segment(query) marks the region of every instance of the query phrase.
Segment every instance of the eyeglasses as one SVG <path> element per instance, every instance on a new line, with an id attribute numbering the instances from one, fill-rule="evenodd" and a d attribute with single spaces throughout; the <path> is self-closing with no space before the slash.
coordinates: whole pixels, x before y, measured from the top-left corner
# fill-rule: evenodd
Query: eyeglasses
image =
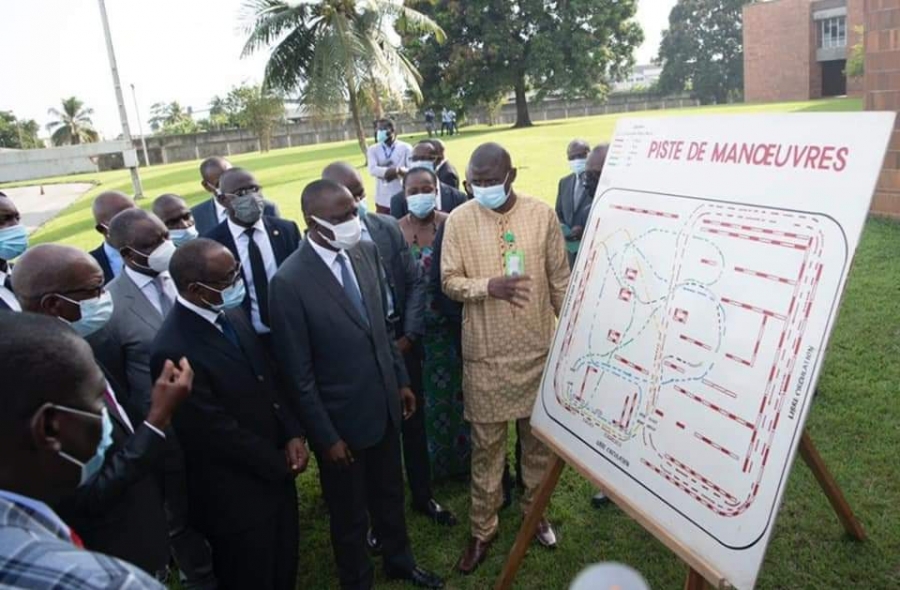
<path id="1" fill-rule="evenodd" d="M 233 285 L 242 277 L 242 265 L 239 261 L 230 278 L 223 281 L 212 282 L 208 284 L 198 281 L 196 283 L 216 291 L 221 291 L 210 285 L 224 285 L 224 289 Z"/>
<path id="2" fill-rule="evenodd" d="M 220 193 L 226 197 L 241 197 L 245 196 L 249 194 L 258 193 L 262 188 L 258 186 L 251 186 L 238 189 L 233 193 Z"/>

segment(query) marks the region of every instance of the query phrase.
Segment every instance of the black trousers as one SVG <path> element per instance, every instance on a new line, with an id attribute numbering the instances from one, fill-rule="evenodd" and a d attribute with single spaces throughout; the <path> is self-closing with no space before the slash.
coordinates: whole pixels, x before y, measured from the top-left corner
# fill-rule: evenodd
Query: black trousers
<path id="1" fill-rule="evenodd" d="M 210 547 L 202 534 L 190 526 L 188 500 L 183 455 L 173 429 L 169 428 L 167 434 L 167 444 L 163 475 L 164 506 L 169 534 L 170 551 L 181 573 L 181 586 L 186 590 L 213 590 L 218 587 L 214 573 Z"/>
<path id="2" fill-rule="evenodd" d="M 425 423 L 425 407 L 423 375 L 424 350 L 420 343 L 416 343 L 408 354 L 403 356 L 411 383 L 411 387 L 416 397 L 416 413 L 402 423 L 402 443 L 404 464 L 411 495 L 413 507 L 424 508 L 433 496 L 430 461 Z"/>
<path id="3" fill-rule="evenodd" d="M 385 567 L 407 572 L 416 566 L 409 545 L 404 510 L 402 469 L 399 434 L 389 423 L 385 435 L 379 443 L 367 449 L 353 449 L 354 463 L 348 467 L 337 467 L 317 453 L 321 486 L 330 516 L 331 541 L 342 589 L 369 590 L 373 584 L 373 568 L 368 556 L 366 538 L 370 515 L 381 544 Z"/>
<path id="4" fill-rule="evenodd" d="M 215 573 L 221 590 L 294 590 L 297 582 L 299 543 L 299 532 L 297 499 L 293 483 L 286 484 L 281 504 L 271 517 L 249 529 L 229 534 L 209 535 L 209 541 L 212 548 Z"/>

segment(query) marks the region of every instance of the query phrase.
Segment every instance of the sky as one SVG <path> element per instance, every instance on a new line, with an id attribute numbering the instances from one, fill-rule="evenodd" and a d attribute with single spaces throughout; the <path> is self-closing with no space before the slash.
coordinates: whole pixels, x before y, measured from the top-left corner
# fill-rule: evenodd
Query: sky
<path id="1" fill-rule="evenodd" d="M 150 106 L 157 102 L 179 101 L 182 106 L 205 109 L 213 95 L 225 95 L 236 84 L 261 82 L 266 56 L 265 51 L 241 60 L 240 56 L 246 36 L 241 27 L 242 0 L 105 0 L 132 134 L 139 133 L 131 84 L 135 87 L 143 132 L 149 133 Z M 75 95 L 94 110 L 93 123 L 104 137 L 115 137 L 121 130 L 97 0 L 0 0 L 0 110 L 11 110 L 19 119 L 35 119 L 43 128 L 51 119 L 46 110 L 58 106 L 62 98 Z M 637 64 L 652 61 L 675 0 L 639 0 L 637 19 L 645 30 L 645 42 L 636 53 Z"/>

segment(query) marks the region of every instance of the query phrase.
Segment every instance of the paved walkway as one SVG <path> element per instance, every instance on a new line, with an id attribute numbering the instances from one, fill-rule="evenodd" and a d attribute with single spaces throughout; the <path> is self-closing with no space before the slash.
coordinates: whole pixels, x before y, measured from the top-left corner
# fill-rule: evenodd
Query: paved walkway
<path id="1" fill-rule="evenodd" d="M 51 219 L 90 189 L 95 186 L 90 183 L 71 183 L 69 184 L 51 184 L 43 185 L 43 195 L 41 195 L 41 186 L 34 186 L 0 189 L 14 201 L 21 215 L 21 222 L 27 228 L 30 233 Z"/>

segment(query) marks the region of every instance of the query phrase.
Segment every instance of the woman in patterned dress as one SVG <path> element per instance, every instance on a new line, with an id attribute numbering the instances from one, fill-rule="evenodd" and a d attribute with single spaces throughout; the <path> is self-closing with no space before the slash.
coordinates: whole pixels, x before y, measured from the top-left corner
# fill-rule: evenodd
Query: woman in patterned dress
<path id="1" fill-rule="evenodd" d="M 469 425 L 463 420 L 462 363 L 454 336 L 454 327 L 450 320 L 438 311 L 430 284 L 426 313 L 426 333 L 423 342 L 425 352 L 423 381 L 426 410 L 426 429 L 434 479 L 467 474 L 470 467 L 470 440 Z M 430 281 L 434 241 L 439 229 L 449 215 L 436 210 L 438 183 L 434 172 L 426 168 L 412 168 L 403 180 L 409 213 L 398 222 L 413 255 L 422 267 L 426 282 Z"/>

